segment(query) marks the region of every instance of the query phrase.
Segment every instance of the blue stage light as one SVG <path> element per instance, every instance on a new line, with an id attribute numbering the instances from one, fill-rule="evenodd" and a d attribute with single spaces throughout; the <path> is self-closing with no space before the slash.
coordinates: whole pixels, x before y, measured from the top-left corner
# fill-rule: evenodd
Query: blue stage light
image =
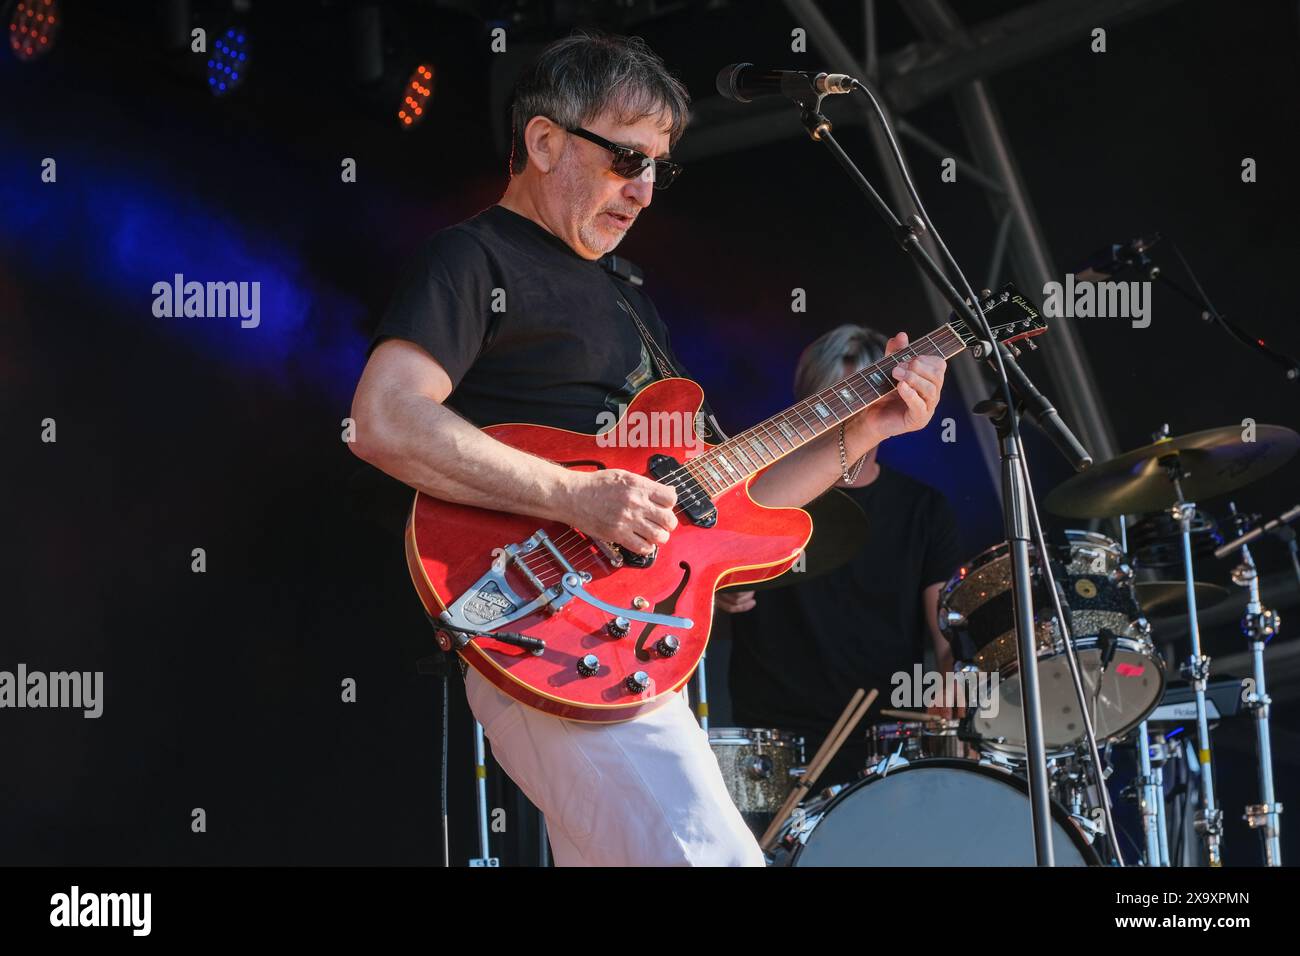
<path id="1" fill-rule="evenodd" d="M 214 41 L 212 57 L 208 62 L 209 84 L 215 95 L 223 95 L 239 87 L 247 68 L 248 47 L 246 34 L 230 27 Z"/>

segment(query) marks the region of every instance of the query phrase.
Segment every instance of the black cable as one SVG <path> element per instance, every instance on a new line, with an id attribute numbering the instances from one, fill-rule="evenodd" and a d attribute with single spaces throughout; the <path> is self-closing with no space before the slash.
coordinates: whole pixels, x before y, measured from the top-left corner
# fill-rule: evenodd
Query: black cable
<path id="1" fill-rule="evenodd" d="M 1190 770 L 1185 757 L 1180 763 L 1179 772 L 1180 780 L 1177 792 L 1179 813 L 1175 847 L 1171 859 L 1171 866 L 1177 860 L 1181 862 L 1183 855 L 1184 836 L 1186 825 L 1187 808 L 1190 802 Z M 1180 739 L 1178 746 L 1186 751 Z"/>
<path id="2" fill-rule="evenodd" d="M 1130 845 L 1134 858 L 1140 858 L 1145 849 L 1145 840 L 1139 843 L 1135 836 L 1125 828 L 1117 824 L 1117 831 Z"/>
<path id="3" fill-rule="evenodd" d="M 1264 344 L 1263 340 L 1249 334 L 1221 313 L 1212 303 L 1177 243 L 1165 236 L 1169 242 L 1201 301 L 1204 317 L 1211 319 L 1234 339 L 1251 350 L 1258 352 L 1286 370 L 1288 381 L 1300 381 L 1300 362 L 1291 356 L 1280 352 Z M 1196 299 L 1175 283 L 1162 276 L 1161 280 L 1191 302 Z"/>
<path id="4" fill-rule="evenodd" d="M 858 80 L 851 79 L 852 87 L 865 93 L 876 112 L 906 189 L 920 218 L 939 250 L 944 264 L 956 274 L 969 300 L 973 314 L 978 318 L 979 334 L 983 335 L 990 346 L 1006 404 L 1010 432 L 1014 435 L 1019 435 L 1019 420 L 1009 380 L 1002 359 L 1002 355 L 983 310 L 979 297 L 974 292 L 969 282 L 951 254 L 928 214 L 912 180 L 906 163 L 883 110 L 873 92 Z"/>
<path id="5" fill-rule="evenodd" d="M 427 615 L 434 628 L 450 632 L 457 647 L 463 647 L 471 637 L 484 637 L 530 650 L 535 655 L 540 655 L 545 648 L 545 641 L 518 632 L 506 631 L 485 632 L 481 630 L 466 628 L 451 624 L 445 620 Z"/>
<path id="6" fill-rule="evenodd" d="M 440 802 L 442 818 L 443 842 L 443 866 L 450 868 L 450 854 L 448 817 L 449 813 L 448 790 L 449 771 L 448 767 L 449 727 L 450 667 L 445 665 L 443 674 L 442 735 L 440 790 Z"/>

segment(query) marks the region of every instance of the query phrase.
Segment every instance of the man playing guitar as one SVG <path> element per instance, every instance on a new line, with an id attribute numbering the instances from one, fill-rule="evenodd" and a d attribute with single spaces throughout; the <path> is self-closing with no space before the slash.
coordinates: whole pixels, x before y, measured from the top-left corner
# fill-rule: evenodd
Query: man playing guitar
<path id="1" fill-rule="evenodd" d="M 646 350 L 634 321 L 643 321 L 658 348 L 675 362 L 667 330 L 647 296 L 606 274 L 597 261 L 615 248 L 651 201 L 654 189 L 667 187 L 680 170 L 667 157 L 688 124 L 688 93 L 641 40 L 576 35 L 550 45 L 516 85 L 512 110 L 513 136 L 510 183 L 498 204 L 433 236 L 418 253 L 378 329 L 354 398 L 355 454 L 434 499 L 561 522 L 636 555 L 648 555 L 677 529 L 675 488 L 627 470 L 573 470 L 511 447 L 480 429 L 503 422 L 525 422 L 595 434 L 601 414 L 618 407 L 652 379 L 656 358 Z M 762 853 L 728 796 L 711 750 L 682 693 L 632 721 L 583 724 L 520 704 L 469 669 L 466 694 L 501 766 L 543 812 L 558 865 L 763 865 Z M 893 393 L 777 461 L 753 479 L 749 494 L 768 507 L 803 505 L 841 479 L 842 454 L 855 461 L 888 437 L 925 427 L 938 401 L 946 364 L 939 357 L 920 355 L 898 366 Z M 889 341 L 890 353 L 907 346 L 901 333 Z"/>

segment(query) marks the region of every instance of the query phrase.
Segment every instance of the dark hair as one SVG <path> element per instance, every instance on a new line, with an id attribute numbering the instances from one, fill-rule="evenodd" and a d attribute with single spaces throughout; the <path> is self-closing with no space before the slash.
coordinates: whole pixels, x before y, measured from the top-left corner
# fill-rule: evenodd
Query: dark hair
<path id="1" fill-rule="evenodd" d="M 579 31 L 547 46 L 515 82 L 511 109 L 512 131 L 511 173 L 522 172 L 528 161 L 523 129 L 534 116 L 543 115 L 567 127 L 583 126 L 608 109 L 613 109 L 624 124 L 665 111 L 670 115 L 670 148 L 679 140 L 689 122 L 689 94 L 681 81 L 668 71 L 663 60 L 638 37 L 626 37 Z"/>

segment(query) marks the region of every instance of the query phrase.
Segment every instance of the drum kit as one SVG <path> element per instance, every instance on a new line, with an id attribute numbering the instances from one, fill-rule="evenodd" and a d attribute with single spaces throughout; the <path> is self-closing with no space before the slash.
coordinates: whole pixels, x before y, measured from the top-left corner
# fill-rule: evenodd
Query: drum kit
<path id="1" fill-rule="evenodd" d="M 1210 722 L 1243 710 L 1255 719 L 1261 802 L 1247 806 L 1244 820 L 1262 833 L 1265 864 L 1281 865 L 1278 831 L 1282 807 L 1274 796 L 1263 648 L 1281 624 L 1276 613 L 1263 607 L 1249 541 L 1300 516 L 1300 507 L 1263 526 L 1228 503 L 1236 539 L 1225 544 L 1213 517 L 1198 504 L 1239 490 L 1282 466 L 1300 447 L 1300 434 L 1283 427 L 1251 424 L 1170 437 L 1165 426 L 1150 444 L 1094 466 L 1060 484 L 1044 500 L 1045 509 L 1062 518 L 1094 524 L 1115 521 L 1118 540 L 1092 529 L 1066 528 L 1047 534 L 1046 544 L 1064 627 L 1039 562 L 1034 563 L 1035 656 L 1051 798 L 1051 838 L 1057 866 L 1121 864 L 1117 839 L 1106 833 L 1109 795 L 1097 791 L 1120 765 L 1131 765 L 1134 779 L 1121 793 L 1137 804 L 1143 832 L 1138 851 L 1145 866 L 1222 862 L 1223 814 L 1215 798 Z M 708 732 L 732 797 L 760 839 L 770 864 L 796 866 L 1033 865 L 1036 859 L 1030 819 L 1025 726 L 1007 544 L 992 546 L 963 566 L 941 591 L 939 621 L 963 670 L 997 675 L 995 700 L 977 699 L 958 720 L 889 710 L 899 720 L 866 728 L 871 755 L 856 780 L 814 791 L 815 778 L 867 707 L 851 705 L 821 751 L 807 763 L 798 735 L 775 730 L 715 728 Z M 1229 596 L 1216 577 L 1250 590 L 1242 630 L 1251 647 L 1255 671 L 1250 679 L 1211 680 L 1210 660 L 1202 652 L 1197 610 Z M 1174 798 L 1165 781 L 1185 776 L 1197 802 L 1194 823 L 1204 854 L 1170 855 Z M 1154 641 L 1167 614 L 1186 614 L 1190 646 L 1180 649 L 1182 686 Z M 1098 748 L 1088 747 L 1078 691 L 1066 664 L 1072 647 Z M 1226 572 L 1219 561 L 1239 551 L 1240 564 Z M 1183 738 L 1183 722 L 1196 724 L 1194 746 Z M 823 552 L 815 562 L 820 572 L 837 564 Z M 844 539 L 833 549 L 848 560 Z"/>

